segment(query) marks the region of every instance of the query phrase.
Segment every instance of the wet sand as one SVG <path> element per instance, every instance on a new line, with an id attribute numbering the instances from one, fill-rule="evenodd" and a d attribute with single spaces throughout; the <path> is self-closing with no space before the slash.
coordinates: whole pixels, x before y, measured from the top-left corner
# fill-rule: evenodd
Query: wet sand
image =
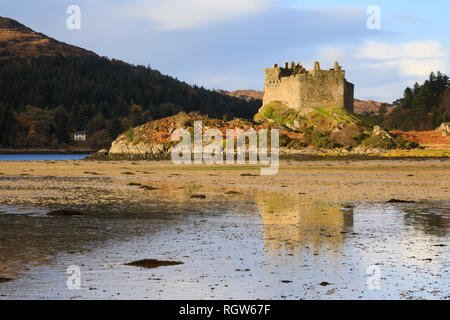
<path id="1" fill-rule="evenodd" d="M 383 202 L 393 198 L 418 201 L 450 200 L 450 160 L 429 160 L 425 161 L 403 160 L 374 161 L 315 161 L 305 162 L 285 161 L 281 162 L 279 173 L 273 176 L 259 176 L 260 166 L 228 166 L 186 165 L 176 166 L 167 161 L 129 161 L 107 162 L 82 161 L 0 162 L 0 204 L 37 206 L 54 208 L 69 207 L 90 210 L 107 210 L 118 211 L 131 208 L 145 210 L 146 206 L 156 201 L 160 202 L 187 201 L 193 195 L 206 195 L 205 201 L 215 201 L 219 199 L 252 198 L 261 192 L 285 194 L 295 198 L 322 201 L 378 201 Z M 230 195 L 230 191 L 239 193 Z"/>
<path id="2" fill-rule="evenodd" d="M 234 299 L 449 299 L 450 285 L 449 263 L 450 201 L 450 162 L 441 160 L 424 161 L 343 161 L 283 162 L 278 176 L 258 176 L 260 167 L 246 166 L 186 166 L 176 167 L 167 162 L 99 162 L 85 161 L 0 163 L 0 253 L 0 277 L 13 280 L 0 283 L 0 299 L 28 298 L 113 299 Z M 143 259 L 178 261 L 184 264 L 147 269 L 126 264 Z M 76 265 L 81 269 L 81 290 L 67 289 L 67 266 Z M 83 211 L 83 216 L 58 217 L 46 215 L 51 209 L 69 208 Z M 371 272 L 379 272 L 379 288 L 370 288 Z M 411 203 L 385 203 L 392 198 L 415 201 Z"/>

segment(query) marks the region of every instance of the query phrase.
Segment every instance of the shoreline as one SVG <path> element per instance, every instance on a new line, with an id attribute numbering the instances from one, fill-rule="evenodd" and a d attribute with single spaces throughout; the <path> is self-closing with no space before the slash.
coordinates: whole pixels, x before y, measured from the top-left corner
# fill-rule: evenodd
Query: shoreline
<path id="1" fill-rule="evenodd" d="M 64 150 L 54 149 L 56 150 L 48 149 L 0 149 L 0 155 L 5 155 L 18 154 L 22 155 L 27 154 L 63 154 L 92 154 L 98 151 L 96 150 L 68 150 L 62 149 Z"/>
<path id="2" fill-rule="evenodd" d="M 366 160 L 424 160 L 437 159 L 441 160 L 450 159 L 450 150 L 444 149 L 431 149 L 409 150 L 379 150 L 376 152 L 358 153 L 346 152 L 341 152 L 333 150 L 325 150 L 304 149 L 291 152 L 281 151 L 279 155 L 279 160 L 310 161 L 333 160 L 347 160 L 351 161 Z M 110 154 L 103 152 L 94 152 L 88 156 L 85 160 L 102 161 L 167 161 L 171 160 L 171 153 L 147 154 Z M 246 153 L 246 163 L 248 160 L 250 154 Z M 190 160 L 194 160 L 194 155 L 193 153 Z"/>
<path id="3" fill-rule="evenodd" d="M 301 161 L 281 160 L 278 174 L 273 176 L 259 176 L 260 165 L 175 165 L 168 161 L 88 161 L 82 160 L 11 162 L 0 162 L 0 204 L 14 206 L 27 206 L 52 209 L 67 208 L 82 210 L 109 211 L 116 212 L 130 210 L 146 211 L 156 204 L 164 204 L 182 207 L 191 203 L 219 202 L 224 200 L 241 201 L 252 201 L 257 198 L 285 197 L 300 202 L 306 201 L 329 202 L 384 202 L 394 199 L 419 202 L 424 201 L 443 201 L 450 200 L 450 160 L 389 160 L 357 160 L 353 161 L 341 160 Z"/>

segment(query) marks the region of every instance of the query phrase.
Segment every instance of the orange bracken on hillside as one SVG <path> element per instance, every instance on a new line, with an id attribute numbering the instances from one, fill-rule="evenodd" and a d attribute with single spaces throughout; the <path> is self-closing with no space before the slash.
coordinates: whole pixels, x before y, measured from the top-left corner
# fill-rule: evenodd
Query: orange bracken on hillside
<path id="1" fill-rule="evenodd" d="M 441 133 L 437 131 L 411 131 L 405 132 L 398 130 L 392 130 L 391 133 L 402 136 L 402 138 L 414 141 L 418 143 L 422 146 L 432 149 L 450 149 L 450 139 L 441 135 Z"/>

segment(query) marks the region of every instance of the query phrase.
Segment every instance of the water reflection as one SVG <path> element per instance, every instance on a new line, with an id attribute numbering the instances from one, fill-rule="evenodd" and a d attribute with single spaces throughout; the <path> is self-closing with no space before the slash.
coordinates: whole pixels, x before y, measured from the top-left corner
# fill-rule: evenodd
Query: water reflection
<path id="1" fill-rule="evenodd" d="M 450 206 L 443 204 L 438 207 L 434 206 L 430 208 L 428 203 L 426 207 L 425 205 L 418 204 L 413 207 L 405 209 L 404 221 L 405 219 L 405 226 L 409 227 L 422 232 L 426 234 L 441 237 L 447 237 L 450 227 Z"/>
<path id="2" fill-rule="evenodd" d="M 211 189 L 206 190 L 184 183 L 165 189 L 164 181 L 144 181 L 140 183 L 151 185 L 157 188 L 148 194 L 160 196 L 164 193 L 180 201 L 156 203 L 151 212 L 92 213 L 79 217 L 43 217 L 24 213 L 0 214 L 0 276 L 15 280 L 0 285 L 0 297 L 10 298 L 37 297 L 60 298 L 140 298 L 191 299 L 219 298 L 226 299 L 320 298 L 373 299 L 448 297 L 449 287 L 448 265 L 449 255 L 448 223 L 450 202 L 435 202 L 407 204 L 355 203 L 354 207 L 343 204 L 306 201 L 304 196 L 291 197 L 285 194 L 258 194 L 251 204 L 245 194 L 228 196 L 228 201 L 209 200 Z M 183 266 L 152 269 L 133 269 L 123 263 L 144 258 L 183 261 Z M 83 290 L 75 292 L 66 288 L 66 267 L 73 264 L 82 266 Z M 368 290 L 367 285 L 367 268 L 371 265 L 380 266 L 382 274 L 381 290 Z M 205 192 L 209 197 L 201 201 L 187 201 L 191 192 Z M 331 285 L 322 287 L 324 280 Z"/>
<path id="3" fill-rule="evenodd" d="M 262 195 L 257 197 L 257 203 L 263 218 L 264 232 L 264 244 L 267 252 L 271 252 L 275 255 L 278 255 L 280 250 L 292 255 L 296 252 L 299 253 L 306 250 L 316 255 L 324 251 L 330 251 L 337 254 L 341 251 L 346 234 L 353 232 L 353 207 L 349 206 L 344 208 L 339 204 L 314 202 L 301 199 L 297 199 L 277 194 L 279 195 Z"/>

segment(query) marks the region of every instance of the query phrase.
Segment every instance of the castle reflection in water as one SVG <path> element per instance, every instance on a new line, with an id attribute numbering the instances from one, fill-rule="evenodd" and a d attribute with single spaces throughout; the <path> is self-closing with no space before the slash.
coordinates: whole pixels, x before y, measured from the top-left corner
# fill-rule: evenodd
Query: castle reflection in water
<path id="1" fill-rule="evenodd" d="M 278 194 L 276 195 L 263 195 L 257 196 L 256 200 L 259 210 L 262 214 L 263 221 L 264 243 L 266 255 L 271 255 L 278 260 L 284 257 L 294 256 L 297 258 L 304 252 L 315 255 L 326 252 L 327 255 L 340 255 L 342 250 L 346 235 L 353 233 L 353 207 L 334 203 L 326 203 L 307 201 L 299 198 L 297 199 Z"/>

